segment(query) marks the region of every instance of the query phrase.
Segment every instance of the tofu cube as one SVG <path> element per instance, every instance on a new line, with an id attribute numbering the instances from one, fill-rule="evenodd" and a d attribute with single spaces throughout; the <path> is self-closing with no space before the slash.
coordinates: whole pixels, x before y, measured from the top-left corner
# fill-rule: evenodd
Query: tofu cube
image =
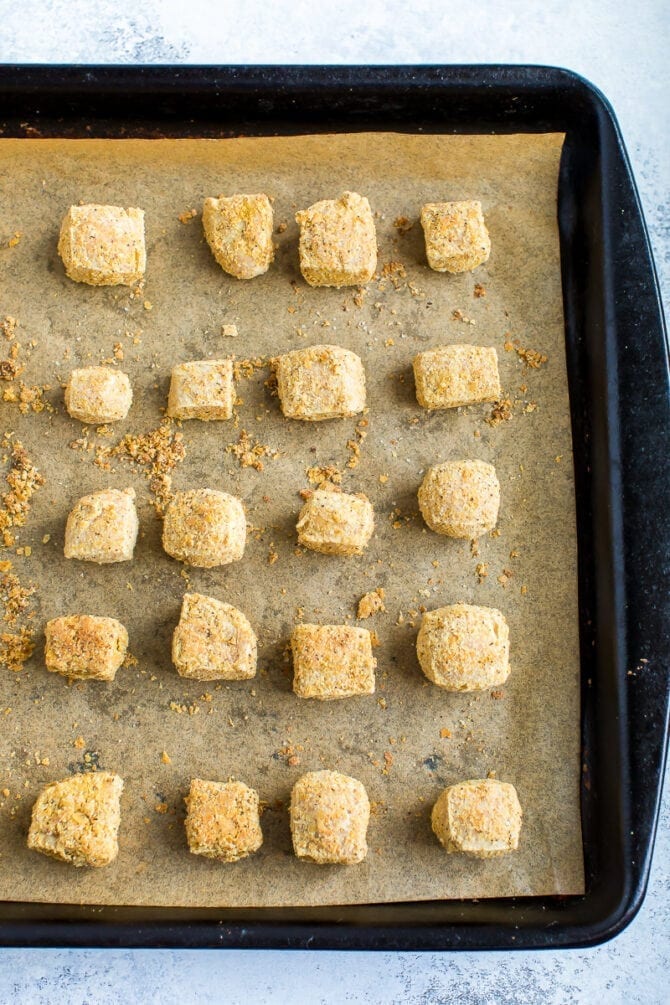
<path id="1" fill-rule="evenodd" d="M 133 285 L 144 277 L 146 265 L 144 226 L 144 212 L 137 208 L 126 209 L 115 206 L 90 204 L 79 206 L 71 206 L 63 220 L 61 227 L 58 248 L 67 276 L 74 281 L 98 286 L 107 285 Z"/>
<path id="2" fill-rule="evenodd" d="M 479 201 L 465 201 L 434 203 L 424 205 L 421 212 L 421 222 L 424 232 L 427 259 L 430 268 L 436 271 L 456 274 L 473 270 L 488 260 L 492 247 Z"/>
<path id="3" fill-rule="evenodd" d="M 240 781 L 220 782 L 191 779 L 189 794 L 185 799 L 187 810 L 185 825 L 187 840 L 191 853 L 224 862 L 233 863 L 259 850 L 263 841 L 259 815 L 259 798 L 256 791 Z"/>
<path id="4" fill-rule="evenodd" d="M 210 568 L 227 564 L 240 560 L 243 556 L 246 540 L 246 519 L 242 503 L 238 498 L 221 491 L 209 489 L 196 489 L 175 493 L 169 503 L 165 514 L 162 539 L 164 550 L 172 557 L 194 567 Z"/>
<path id="5" fill-rule="evenodd" d="M 294 672 L 293 689 L 298 697 L 325 700 L 345 698 L 360 695 L 373 694 L 375 690 L 375 672 L 376 661 L 372 654 L 372 641 L 370 632 L 366 629 L 342 625 L 327 625 L 301 624 L 294 627 L 291 642 Z"/>
<path id="6" fill-rule="evenodd" d="M 102 365 L 73 370 L 64 392 L 64 401 L 66 409 L 71 417 L 85 423 L 95 425 L 122 420 L 126 417 L 132 402 L 133 395 L 129 377 L 124 373 Z"/>
<path id="7" fill-rule="evenodd" d="M 211 680 L 222 679 L 233 680 L 248 679 L 255 676 L 257 657 L 257 639 L 246 616 L 236 608 L 211 597 L 193 593 L 185 593 L 183 600 L 180 620 L 173 635 L 172 648 L 173 662 L 180 676 L 200 680 Z"/>
<path id="8" fill-rule="evenodd" d="M 317 345 L 296 350 L 278 357 L 274 362 L 280 404 L 284 417 L 309 421 L 321 421 L 336 418 L 350 417 L 364 410 L 366 399 L 365 373 L 361 359 L 353 352 L 334 345 Z"/>
<path id="9" fill-rule="evenodd" d="M 237 194 L 229 197 L 205 198 L 202 217 L 205 236 L 216 261 L 227 274 L 239 279 L 251 279 L 266 272 L 274 259 L 273 232 L 273 209 L 266 194 Z"/>
<path id="10" fill-rule="evenodd" d="M 185 362 L 174 367 L 172 372 L 167 411 L 168 416 L 178 419 L 225 420 L 232 416 L 235 397 L 232 359 L 224 360 L 204 360 Z"/>
<path id="11" fill-rule="evenodd" d="M 108 681 L 113 680 L 126 655 L 128 643 L 128 635 L 124 626 L 115 618 L 84 615 L 73 615 L 55 618 L 47 622 L 45 630 L 46 641 L 45 660 L 47 669 L 73 679 L 92 679 Z"/>
<path id="12" fill-rule="evenodd" d="M 418 493 L 419 507 L 426 524 L 437 533 L 456 538 L 475 539 L 495 528 L 500 504 L 500 487 L 494 466 L 480 460 L 462 460 L 443 463 L 430 468 L 424 478 Z"/>
<path id="13" fill-rule="evenodd" d="M 369 499 L 363 494 L 353 494 L 324 490 L 315 490 L 301 509 L 297 523 L 298 543 L 311 550 L 325 554 L 344 555 L 357 555 L 362 553 L 371 538 L 374 528 L 374 511 Z"/>
<path id="14" fill-rule="evenodd" d="M 320 864 L 355 864 L 361 862 L 367 854 L 367 830 L 370 814 L 370 804 L 365 788 L 359 780 L 335 771 L 322 770 L 305 774 L 297 781 L 292 790 L 290 808 L 290 825 L 295 856 Z"/>
<path id="15" fill-rule="evenodd" d="M 134 488 L 122 490 L 108 489 L 85 496 L 78 500 L 69 515 L 66 523 L 64 557 L 104 564 L 132 561 L 139 525 L 134 502 L 135 496 Z"/>
<path id="16" fill-rule="evenodd" d="M 501 397 L 501 390 L 496 349 L 492 347 L 465 345 L 444 345 L 418 354 L 413 362 L 417 399 L 422 407 L 429 409 L 446 409 L 477 403 L 498 401 Z"/>
<path id="17" fill-rule="evenodd" d="M 417 654 L 424 675 L 435 684 L 450 691 L 472 691 L 488 689 L 504 683 L 510 673 L 509 658 L 509 631 L 507 621 L 500 611 L 492 608 L 461 604 L 457 604 L 425 612 L 417 638 Z"/>
<path id="18" fill-rule="evenodd" d="M 433 807 L 431 820 L 434 833 L 448 852 L 459 852 L 478 858 L 488 858 L 503 855 L 518 848 L 522 819 L 522 811 L 514 785 L 493 779 L 467 780 L 444 789 Z"/>
<path id="19" fill-rule="evenodd" d="M 368 199 L 353 192 L 345 192 L 336 200 L 322 200 L 295 215 L 300 228 L 299 251 L 301 272 L 307 283 L 314 287 L 334 287 L 355 286 L 367 283 L 373 278 L 377 263 L 377 247 L 375 225 Z"/>
<path id="20" fill-rule="evenodd" d="M 77 867 L 103 867 L 114 861 L 118 853 L 118 830 L 120 822 L 120 798 L 123 788 L 123 779 L 105 770 L 74 775 L 47 785 L 39 795 L 33 807 L 27 843 L 29 848 Z"/>

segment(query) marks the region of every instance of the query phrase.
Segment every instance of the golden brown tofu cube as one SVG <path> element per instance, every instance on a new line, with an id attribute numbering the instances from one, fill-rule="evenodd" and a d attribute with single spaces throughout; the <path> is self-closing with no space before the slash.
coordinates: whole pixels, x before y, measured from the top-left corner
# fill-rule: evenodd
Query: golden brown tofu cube
<path id="1" fill-rule="evenodd" d="M 251 279 L 266 272 L 274 259 L 273 232 L 273 209 L 266 194 L 238 194 L 229 197 L 205 198 L 202 217 L 205 236 L 216 261 L 227 274 L 239 279 Z"/>
<path id="2" fill-rule="evenodd" d="M 426 524 L 437 533 L 456 538 L 475 539 L 495 528 L 500 504 L 500 486 L 493 466 L 480 460 L 463 460 L 443 463 L 430 468 L 425 476 L 418 493 L 419 506 Z"/>
<path id="3" fill-rule="evenodd" d="M 500 399 L 501 391 L 496 350 L 492 347 L 465 345 L 446 345 L 417 354 L 413 362 L 417 399 L 422 407 L 429 409 L 444 409 L 484 402 L 493 402 Z"/>
<path id="4" fill-rule="evenodd" d="M 349 494 L 324 490 L 315 490 L 307 500 L 301 510 L 297 524 L 298 540 L 299 544 L 314 551 L 326 554 L 345 555 L 357 555 L 362 553 L 371 538 L 374 527 L 374 513 L 372 505 L 364 494 Z"/>
<path id="5" fill-rule="evenodd" d="M 65 407 L 72 418 L 88 424 L 99 424 L 117 421 L 125 418 L 132 403 L 132 390 L 129 378 L 125 373 L 103 366 L 74 369 L 64 392 Z"/>
<path id="6" fill-rule="evenodd" d="M 261 847 L 263 840 L 259 816 L 259 798 L 256 791 L 240 781 L 220 782 L 192 779 L 189 794 L 186 798 L 187 814 L 185 821 L 186 836 L 191 853 L 230 863 L 235 862 L 255 852 Z"/>
<path id="7" fill-rule="evenodd" d="M 340 287 L 365 284 L 373 278 L 377 262 L 377 246 L 374 220 L 368 199 L 353 192 L 344 192 L 338 200 L 322 200 L 295 215 L 300 228 L 299 250 L 301 271 L 308 284 L 314 287 Z"/>
<path id="8" fill-rule="evenodd" d="M 120 798 L 123 788 L 123 780 L 118 776 L 105 770 L 72 776 L 47 785 L 39 795 L 32 809 L 32 818 L 28 836 L 28 847 L 39 852 L 75 866 L 103 867 L 114 861 L 118 853 L 118 830 L 120 822 Z"/>
<path id="9" fill-rule="evenodd" d="M 224 360 L 204 360 L 185 362 L 174 367 L 172 372 L 167 411 L 168 416 L 179 419 L 222 420 L 228 419 L 232 416 L 235 397 L 232 359 Z"/>
<path id="10" fill-rule="evenodd" d="M 465 781 L 448 787 L 441 793 L 432 810 L 432 828 L 437 837 L 448 852 L 461 852 L 477 858 L 489 858 L 505 854 L 518 848 L 522 817 L 522 811 L 514 785 L 492 779 L 481 779 Z"/>
<path id="11" fill-rule="evenodd" d="M 81 206 L 71 206 L 62 222 L 58 247 L 68 277 L 74 281 L 94 285 L 132 285 L 144 277 L 146 265 L 144 226 L 144 212 L 137 208 L 126 209 L 115 206 L 90 204 Z"/>
<path id="12" fill-rule="evenodd" d="M 180 621 L 173 635 L 172 650 L 173 662 L 180 676 L 202 680 L 226 679 L 230 680 L 247 679 L 255 676 L 257 657 L 257 639 L 246 616 L 236 608 L 211 597 L 188 592 L 183 599 Z"/>
<path id="13" fill-rule="evenodd" d="M 45 660 L 47 669 L 73 679 L 92 679 L 108 681 L 113 680 L 126 655 L 128 643 L 128 635 L 124 626 L 114 618 L 85 615 L 73 615 L 55 618 L 47 622 L 45 630 L 46 641 Z"/>
<path id="14" fill-rule="evenodd" d="M 325 625 L 301 624 L 294 627 L 291 643 L 294 673 L 293 690 L 298 697 L 330 700 L 374 693 L 376 661 L 372 654 L 372 641 L 370 632 L 366 629 L 342 625 Z"/>
<path id="15" fill-rule="evenodd" d="M 108 489 L 82 497 L 75 505 L 69 515 L 66 523 L 64 557 L 104 564 L 108 564 L 132 560 L 139 527 L 134 501 L 135 497 L 134 488 L 124 490 Z"/>
<path id="16" fill-rule="evenodd" d="M 353 352 L 334 345 L 317 345 L 303 349 L 295 350 L 279 357 L 274 361 L 278 391 L 282 412 L 288 418 L 310 421 L 319 421 L 352 416 L 364 410 L 366 399 L 365 373 L 361 359 Z"/>
<path id="17" fill-rule="evenodd" d="M 509 675 L 509 630 L 506 620 L 500 611 L 492 608 L 461 604 L 457 604 L 424 613 L 417 640 L 417 653 L 421 667 L 426 677 L 439 686 L 451 691 L 470 691 L 487 689 L 503 683 Z"/>
<path id="18" fill-rule="evenodd" d="M 162 538 L 164 550 L 171 556 L 191 566 L 209 568 L 223 565 L 240 560 L 243 556 L 246 540 L 246 520 L 242 502 L 236 497 L 220 491 L 209 489 L 195 489 L 174 494 L 166 509 Z"/>
<path id="19" fill-rule="evenodd" d="M 471 271 L 487 261 L 490 255 L 491 243 L 484 219 L 480 201 L 467 201 L 424 204 L 421 213 L 421 222 L 424 232 L 427 259 L 430 268 L 436 271 L 455 274 Z"/>
<path id="20" fill-rule="evenodd" d="M 334 771 L 323 770 L 305 774 L 295 784 L 292 791 L 290 809 L 290 822 L 294 851 L 297 857 L 306 859 L 319 864 L 355 864 L 361 862 L 367 854 L 367 830 L 370 814 L 369 800 L 363 784 L 356 779 Z"/>

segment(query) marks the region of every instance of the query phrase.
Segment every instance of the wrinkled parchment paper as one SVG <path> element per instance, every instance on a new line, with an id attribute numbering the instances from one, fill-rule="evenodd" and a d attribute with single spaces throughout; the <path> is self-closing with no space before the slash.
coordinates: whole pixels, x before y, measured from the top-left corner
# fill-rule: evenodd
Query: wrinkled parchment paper
<path id="1" fill-rule="evenodd" d="M 46 478 L 16 545 L 32 547 L 30 558 L 6 551 L 23 583 L 35 582 L 36 654 L 19 674 L 0 670 L 0 896 L 4 899 L 150 905 L 292 905 L 574 893 L 583 891 L 579 799 L 579 680 L 574 496 L 555 199 L 562 136 L 438 136 L 363 134 L 210 141 L 70 141 L 0 140 L 1 313 L 16 316 L 25 384 L 50 384 L 54 412 L 22 415 L 15 403 L 1 401 L 2 431 L 12 431 Z M 159 427 L 173 364 L 196 357 L 257 359 L 316 343 L 336 343 L 360 353 L 368 376 L 368 426 L 356 419 L 314 424 L 283 420 L 263 367 L 238 381 L 238 423 L 183 423 L 186 460 L 175 469 L 173 488 L 213 486 L 242 496 L 252 528 L 243 562 L 213 570 L 190 570 L 165 555 L 144 471 L 120 459 L 106 472 L 94 464 L 95 447 Z M 76 870 L 25 849 L 31 804 L 44 783 L 93 766 L 119 772 L 125 781 L 118 861 L 103 870 Z M 414 653 L 421 610 L 460 601 L 499 607 L 510 622 L 513 673 L 502 689 L 478 694 L 449 694 L 424 680 Z M 376 214 L 381 275 L 364 291 L 308 288 L 298 270 L 296 210 L 347 189 L 367 194 Z M 287 815 L 291 786 L 304 771 L 328 767 L 361 778 L 373 804 L 367 860 L 357 867 L 322 867 L 293 857 Z M 69 205 L 81 201 L 144 207 L 149 265 L 144 292 L 82 286 L 67 279 L 55 250 L 60 222 Z M 260 636 L 259 674 L 254 681 L 209 684 L 183 681 L 170 664 L 170 641 L 186 587 L 226 600 L 245 611 Z M 520 850 L 486 862 L 446 854 L 430 832 L 430 808 L 444 785 L 491 772 L 516 785 L 525 814 Z M 292 625 L 298 621 L 361 624 L 379 634 L 377 694 L 322 704 L 293 696 L 287 645 Z M 428 532 L 418 514 L 416 491 L 429 464 L 468 456 L 494 462 L 503 486 L 499 536 L 482 538 L 478 548 Z M 240 778 L 260 791 L 265 844 L 257 855 L 230 867 L 188 854 L 183 830 L 183 797 L 191 778 Z M 495 345 L 513 417 L 492 427 L 490 405 L 430 414 L 417 406 L 410 364 L 417 351 L 449 341 Z M 273 197 L 279 251 L 268 274 L 247 283 L 230 278 L 216 265 L 203 239 L 199 213 L 205 196 L 258 190 Z M 295 522 L 313 465 L 339 468 L 343 490 L 367 492 L 376 509 L 376 534 L 364 556 L 350 559 L 295 552 Z M 69 683 L 43 669 L 43 624 L 49 617 L 76 612 L 115 616 L 127 626 L 136 665 L 120 670 L 114 683 Z M 130 486 L 137 490 L 141 532 L 133 563 L 102 567 L 63 559 L 65 516 L 79 496 L 99 488 Z M 473 273 L 450 277 L 427 269 L 418 217 L 424 201 L 480 198 L 493 242 L 490 262 Z M 136 397 L 129 417 L 105 437 L 89 429 L 83 449 L 71 449 L 83 428 L 64 413 L 61 385 L 72 368 L 111 360 L 130 375 Z M 268 449 L 259 472 L 225 450 L 243 432 Z M 384 587 L 386 612 L 355 622 L 357 600 L 375 587 Z M 548 356 L 539 368 L 528 367 L 511 343 Z M 221 325 L 238 324 L 239 338 L 222 338 Z"/>

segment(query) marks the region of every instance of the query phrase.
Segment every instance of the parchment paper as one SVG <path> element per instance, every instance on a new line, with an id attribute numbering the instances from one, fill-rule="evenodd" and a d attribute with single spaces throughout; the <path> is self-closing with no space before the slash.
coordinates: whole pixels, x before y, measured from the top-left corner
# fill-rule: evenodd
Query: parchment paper
<path id="1" fill-rule="evenodd" d="M 38 648 L 21 673 L 0 669 L 0 783 L 0 897 L 23 900 L 154 905 L 289 905 L 576 893 L 583 891 L 579 795 L 579 683 L 575 518 L 556 215 L 557 174 L 562 136 L 418 136 L 363 134 L 217 141 L 70 141 L 0 140 L 1 314 L 16 315 L 26 384 L 48 384 L 55 411 L 22 416 L 14 403 L 1 402 L 2 430 L 12 430 L 46 478 L 16 544 L 33 548 L 29 558 L 5 552 L 24 582 L 33 581 Z M 74 367 L 114 359 L 113 344 L 120 343 L 136 397 L 129 417 L 108 438 L 90 429 L 88 443 L 107 445 L 159 426 L 173 364 L 202 357 L 260 358 L 315 343 L 335 343 L 360 353 L 368 376 L 368 426 L 356 419 L 314 424 L 283 420 L 262 367 L 238 382 L 238 423 L 183 423 L 186 460 L 175 469 L 173 489 L 210 486 L 242 496 L 252 529 L 243 562 L 215 570 L 188 570 L 165 554 L 143 470 L 117 459 L 109 473 L 94 465 L 94 450 L 71 450 L 83 427 L 65 414 L 60 384 Z M 76 870 L 25 849 L 31 805 L 44 783 L 96 764 L 125 778 L 119 860 L 104 870 Z M 414 654 L 421 604 L 428 609 L 460 601 L 499 607 L 510 622 L 513 671 L 507 684 L 493 693 L 452 695 L 425 681 Z M 298 273 L 296 210 L 347 189 L 367 194 L 377 215 L 380 269 L 387 271 L 356 304 L 356 290 L 310 289 Z M 363 781 L 373 804 L 367 860 L 357 867 L 322 867 L 297 860 L 292 854 L 287 813 L 291 786 L 303 772 L 326 767 L 346 772 Z M 145 208 L 148 258 L 146 287 L 138 297 L 123 288 L 93 288 L 68 281 L 56 252 L 59 224 L 69 205 L 81 201 Z M 260 636 L 259 676 L 251 682 L 208 684 L 181 680 L 170 663 L 170 641 L 186 587 L 229 601 L 245 611 Z M 516 785 L 525 815 L 519 852 L 486 862 L 446 854 L 430 832 L 430 808 L 444 785 L 492 772 Z M 317 623 L 360 623 L 379 634 L 377 694 L 327 703 L 300 700 L 292 694 L 287 644 L 293 624 L 299 618 Z M 495 463 L 503 487 L 498 536 L 481 539 L 478 548 L 428 532 L 418 514 L 416 491 L 429 464 L 469 456 Z M 256 788 L 267 805 L 261 819 L 266 843 L 258 854 L 231 867 L 190 855 L 185 843 L 183 797 L 193 776 L 210 779 L 240 778 Z M 490 405 L 430 414 L 416 404 L 410 361 L 418 351 L 445 342 L 489 343 L 498 349 L 503 387 L 513 402 L 512 419 L 490 426 Z M 278 253 L 268 275 L 245 283 L 230 278 L 217 266 L 203 239 L 200 217 L 183 224 L 177 217 L 211 194 L 266 191 L 274 200 Z M 337 466 L 344 491 L 365 491 L 376 506 L 376 534 L 364 557 L 342 558 L 295 552 L 295 523 L 309 466 Z M 121 669 L 114 683 L 69 683 L 43 669 L 43 623 L 51 617 L 76 612 L 115 616 L 127 626 L 136 666 Z M 63 531 L 68 510 L 84 492 L 134 485 L 142 530 L 133 563 L 103 567 L 63 559 Z M 418 211 L 427 200 L 480 198 L 492 239 L 491 261 L 473 273 L 455 277 L 432 272 L 426 267 Z M 226 449 L 243 431 L 279 455 L 263 457 L 263 471 L 242 467 Z M 381 585 L 387 612 L 354 622 L 358 598 Z M 549 357 L 539 369 L 528 368 L 511 343 Z M 348 469 L 349 439 L 360 444 L 359 466 Z M 239 339 L 222 338 L 221 325 L 238 324 Z M 415 222 L 408 233 L 393 224 L 399 216 Z"/>

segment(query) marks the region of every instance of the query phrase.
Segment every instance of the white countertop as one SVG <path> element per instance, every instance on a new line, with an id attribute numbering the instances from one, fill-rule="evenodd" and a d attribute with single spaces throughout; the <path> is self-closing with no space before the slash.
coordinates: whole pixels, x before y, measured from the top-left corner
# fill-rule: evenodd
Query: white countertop
<path id="1" fill-rule="evenodd" d="M 666 0 L 640 0 L 634 5 L 615 0 L 563 0 L 457 3 L 452 0 L 372 0 L 319 5 L 318 0 L 265 0 L 145 0 L 142 5 L 125 0 L 0 0 L 0 62 L 241 63 L 529 63 L 563 66 L 583 74 L 603 90 L 615 108 L 629 150 L 645 210 L 666 305 L 670 299 L 670 230 L 668 216 L 670 137 L 668 110 L 670 17 Z M 340 1002 L 389 1003 L 538 1003 L 659 1003 L 668 1001 L 670 848 L 670 786 L 666 780 L 665 799 L 647 898 L 637 919 L 618 939 L 591 951 L 444 954 L 227 951 L 0 951 L 0 1000 L 21 1003 L 170 1003 Z"/>

